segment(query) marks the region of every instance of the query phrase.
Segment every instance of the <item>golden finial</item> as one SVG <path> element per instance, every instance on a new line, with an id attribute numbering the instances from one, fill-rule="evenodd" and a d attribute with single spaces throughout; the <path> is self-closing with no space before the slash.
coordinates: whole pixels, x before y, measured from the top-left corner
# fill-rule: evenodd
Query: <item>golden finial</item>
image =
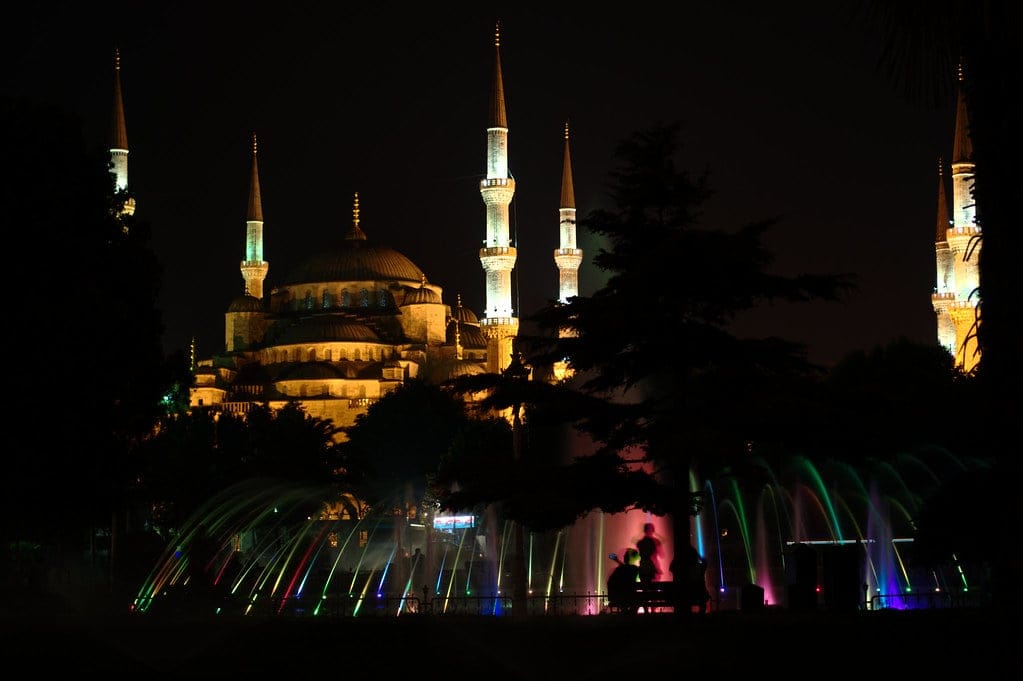
<path id="1" fill-rule="evenodd" d="M 421 286 L 425 288 L 427 282 L 426 278 L 425 273 L 421 275 Z"/>
<path id="2" fill-rule="evenodd" d="M 255 132 L 253 132 L 252 137 L 252 145 L 253 155 L 256 156 L 258 151 L 258 145 L 257 136 Z"/>
<path id="3" fill-rule="evenodd" d="M 457 303 L 456 301 L 457 308 L 461 308 L 462 306 L 461 294 L 459 292 L 456 297 Z"/>
<path id="4" fill-rule="evenodd" d="M 963 82 L 963 67 L 962 62 L 960 62 L 957 67 L 957 77 L 959 82 Z"/>
<path id="5" fill-rule="evenodd" d="M 564 125 L 564 136 L 565 140 L 569 140 L 569 124 L 567 120 Z"/>
<path id="6" fill-rule="evenodd" d="M 115 48 L 115 71 L 119 71 L 120 69 L 120 57 L 119 48 Z"/>
<path id="7" fill-rule="evenodd" d="M 939 154 L 938 165 L 939 176 L 940 178 L 943 174 L 943 160 L 941 156 Z"/>
<path id="8" fill-rule="evenodd" d="M 355 192 L 354 197 L 353 220 L 354 227 L 357 229 L 359 228 L 359 203 L 358 192 Z"/>
<path id="9" fill-rule="evenodd" d="M 500 47 L 500 23 L 498 20 L 495 24 L 495 28 L 494 41 L 495 47 Z"/>

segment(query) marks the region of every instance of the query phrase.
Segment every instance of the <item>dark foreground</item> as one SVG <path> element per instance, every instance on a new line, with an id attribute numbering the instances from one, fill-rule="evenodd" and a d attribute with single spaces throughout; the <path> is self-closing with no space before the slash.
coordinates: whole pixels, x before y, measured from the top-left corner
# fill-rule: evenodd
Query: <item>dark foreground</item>
<path id="1" fill-rule="evenodd" d="M 2 618 L 0 653 L 7 669 L 21 669 L 30 676 L 52 672 L 105 673 L 139 678 L 254 677 L 394 679 L 407 676 L 429 679 L 625 680 L 658 671 L 678 678 L 695 671 L 726 679 L 739 672 L 796 678 L 824 678 L 830 674 L 890 678 L 892 674 L 989 674 L 999 679 L 1020 673 L 1023 655 L 1017 624 L 997 609 L 853 612 L 722 611 L 684 618 L 666 614 L 535 617 L 531 618 L 417 615 L 350 619 L 220 619 L 162 618 L 146 615 L 7 615 Z"/>

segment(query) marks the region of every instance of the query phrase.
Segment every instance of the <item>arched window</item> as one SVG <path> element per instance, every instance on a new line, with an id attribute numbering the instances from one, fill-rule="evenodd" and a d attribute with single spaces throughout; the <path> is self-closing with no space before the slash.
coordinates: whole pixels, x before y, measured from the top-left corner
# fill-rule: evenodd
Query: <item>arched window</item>
<path id="1" fill-rule="evenodd" d="M 389 303 L 389 295 L 388 291 L 384 290 L 380 290 L 378 293 L 378 303 L 380 308 L 386 308 Z"/>
<path id="2" fill-rule="evenodd" d="M 348 290 L 344 290 L 342 293 L 341 303 L 342 307 L 352 307 L 352 301 L 351 294 Z"/>
<path id="3" fill-rule="evenodd" d="M 369 308 L 369 293 L 367 289 L 360 289 L 360 306 L 365 308 Z"/>
<path id="4" fill-rule="evenodd" d="M 308 310 L 312 310 L 314 305 L 313 300 L 312 292 L 307 290 L 303 303 L 303 309 Z"/>
<path id="5" fill-rule="evenodd" d="M 332 298 L 330 294 L 326 289 L 322 293 L 322 298 L 321 303 L 322 309 L 327 309 L 331 308 Z"/>

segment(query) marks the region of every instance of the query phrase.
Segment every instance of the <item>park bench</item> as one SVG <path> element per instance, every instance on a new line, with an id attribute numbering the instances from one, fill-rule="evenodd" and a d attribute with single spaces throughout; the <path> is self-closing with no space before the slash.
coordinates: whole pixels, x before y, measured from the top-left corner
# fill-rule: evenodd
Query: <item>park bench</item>
<path id="1" fill-rule="evenodd" d="M 643 585 L 637 585 L 634 600 L 635 605 L 645 613 L 656 612 L 675 612 L 679 605 L 688 605 L 689 611 L 705 609 L 709 596 L 704 588 L 701 595 L 698 590 L 695 595 L 691 593 L 687 597 L 684 592 L 680 601 L 679 588 L 684 588 L 683 584 L 673 581 L 658 581 Z M 620 605 L 609 605 L 609 612 L 622 612 Z"/>

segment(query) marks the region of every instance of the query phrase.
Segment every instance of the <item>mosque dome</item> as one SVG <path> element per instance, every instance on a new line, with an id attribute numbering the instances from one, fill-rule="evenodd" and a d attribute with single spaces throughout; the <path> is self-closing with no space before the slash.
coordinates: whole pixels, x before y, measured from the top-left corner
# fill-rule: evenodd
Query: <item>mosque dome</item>
<path id="1" fill-rule="evenodd" d="M 457 330 L 460 344 L 463 348 L 480 349 L 487 349 L 487 340 L 480 326 L 469 323 L 458 324 Z M 446 343 L 450 345 L 455 343 L 456 325 L 454 321 L 450 321 L 446 331 Z"/>
<path id="2" fill-rule="evenodd" d="M 285 285 L 345 281 L 421 281 L 424 277 L 422 270 L 403 254 L 386 246 L 372 244 L 364 239 L 346 239 L 340 249 L 315 254 L 291 271 L 285 280 Z"/>
<path id="3" fill-rule="evenodd" d="M 278 345 L 305 343 L 332 342 L 379 342 L 380 338 L 374 330 L 364 323 L 350 317 L 335 315 L 316 315 L 303 318 L 283 329 L 274 343 Z"/>
<path id="4" fill-rule="evenodd" d="M 433 290 L 424 286 L 409 292 L 404 299 L 403 305 L 432 303 L 441 303 L 440 296 Z"/>
<path id="5" fill-rule="evenodd" d="M 351 377 L 340 367 L 333 365 L 327 362 L 305 362 L 290 368 L 278 376 L 277 380 L 287 380 L 291 381 L 300 380 L 326 380 L 343 379 Z"/>
<path id="6" fill-rule="evenodd" d="M 232 300 L 228 307 L 227 312 L 265 312 L 263 301 L 249 294 L 244 294 Z"/>
<path id="7" fill-rule="evenodd" d="M 463 324 L 469 324 L 478 326 L 480 322 L 476 314 L 470 309 L 459 304 L 455 309 L 452 316 L 458 321 Z"/>
<path id="8" fill-rule="evenodd" d="M 444 361 L 433 367 L 429 374 L 431 381 L 437 383 L 441 383 L 464 376 L 479 375 L 487 372 L 479 363 L 468 360 L 458 359 L 453 358 Z"/>

